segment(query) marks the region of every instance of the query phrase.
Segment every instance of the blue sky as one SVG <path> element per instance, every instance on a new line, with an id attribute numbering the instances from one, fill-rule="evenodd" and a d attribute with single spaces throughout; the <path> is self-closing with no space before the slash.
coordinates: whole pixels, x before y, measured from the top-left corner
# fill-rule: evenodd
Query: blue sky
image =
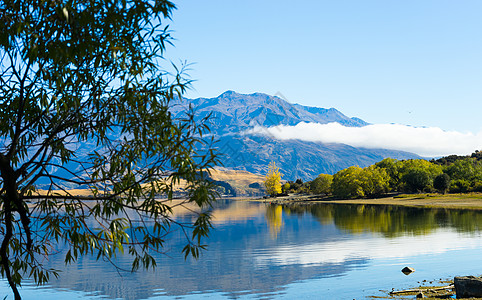
<path id="1" fill-rule="evenodd" d="M 375 124 L 396 123 L 415 126 L 438 127 L 444 130 L 477 133 L 482 130 L 482 60 L 482 17 L 482 1 L 374 0 L 292 1 L 202 1 L 186 0 L 175 2 L 178 8 L 173 14 L 172 28 L 175 46 L 167 50 L 168 57 L 174 61 L 185 60 L 192 63 L 190 74 L 195 81 L 188 97 L 215 97 L 228 89 L 243 93 L 261 92 L 273 95 L 280 92 L 290 102 L 319 107 L 334 107 L 350 117 L 356 116 Z"/>

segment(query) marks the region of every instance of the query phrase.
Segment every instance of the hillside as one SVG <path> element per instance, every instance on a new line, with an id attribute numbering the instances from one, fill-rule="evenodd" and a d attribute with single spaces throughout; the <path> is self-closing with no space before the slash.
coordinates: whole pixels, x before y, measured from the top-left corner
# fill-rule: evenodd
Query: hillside
<path id="1" fill-rule="evenodd" d="M 233 189 L 234 193 L 230 195 L 238 196 L 247 195 L 251 196 L 255 196 L 264 195 L 265 188 L 264 183 L 265 177 L 260 175 L 241 170 L 231 170 L 224 168 L 218 168 L 211 171 L 211 178 L 218 182 L 222 182 L 229 185 Z"/>

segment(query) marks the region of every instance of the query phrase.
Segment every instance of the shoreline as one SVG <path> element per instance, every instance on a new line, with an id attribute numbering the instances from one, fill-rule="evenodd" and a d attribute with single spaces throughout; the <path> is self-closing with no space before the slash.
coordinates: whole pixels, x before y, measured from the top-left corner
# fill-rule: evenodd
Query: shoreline
<path id="1" fill-rule="evenodd" d="M 426 208 L 458 209 L 477 210 L 482 210 L 482 193 L 468 193 L 466 194 L 404 194 L 366 199 L 335 199 L 318 195 L 293 195 L 261 199 L 245 199 L 245 201 L 268 202 L 274 204 L 289 204 L 298 203 L 303 204 L 319 203 L 330 204 L 347 204 L 370 205 L 387 205 L 411 207 Z"/>

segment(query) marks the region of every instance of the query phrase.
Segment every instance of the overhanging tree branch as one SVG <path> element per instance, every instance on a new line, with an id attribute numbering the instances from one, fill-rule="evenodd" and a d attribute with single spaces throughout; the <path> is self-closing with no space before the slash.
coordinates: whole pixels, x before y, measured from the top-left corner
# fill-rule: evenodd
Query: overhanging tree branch
<path id="1" fill-rule="evenodd" d="M 49 0 L 43 1 L 0 0 L 0 135 L 0 212 L 3 234 L 0 249 L 0 270 L 8 281 L 16 298 L 20 298 L 17 287 L 24 277 L 34 277 L 38 283 L 44 283 L 55 270 L 47 270 L 35 256 L 53 254 L 56 241 L 68 242 L 69 248 L 64 260 L 70 262 L 89 252 L 110 261 L 115 253 L 127 246 L 134 259 L 132 269 L 156 265 L 150 251 L 162 251 L 165 236 L 177 228 L 185 232 L 187 245 L 183 252 L 197 256 L 204 247 L 200 240 L 209 233 L 210 223 L 204 211 L 215 198 L 214 186 L 203 177 L 206 171 L 218 163 L 216 155 L 202 135 L 209 129 L 203 124 L 195 124 L 192 111 L 186 113 L 186 118 L 174 120 L 169 112 L 170 101 L 180 98 L 191 81 L 183 79 L 180 68 L 171 76 L 161 66 L 165 45 L 170 43 L 170 33 L 163 23 L 176 6 L 167 0 L 131 0 L 112 2 L 101 0 Z M 173 208 L 188 204 L 199 207 L 190 211 L 198 217 L 193 223 L 178 222 L 173 215 Z M 185 183 L 186 199 L 175 203 L 158 199 L 159 195 L 172 200 L 175 184 Z M 71 187 L 88 189 L 90 196 L 79 196 L 70 191 Z"/>

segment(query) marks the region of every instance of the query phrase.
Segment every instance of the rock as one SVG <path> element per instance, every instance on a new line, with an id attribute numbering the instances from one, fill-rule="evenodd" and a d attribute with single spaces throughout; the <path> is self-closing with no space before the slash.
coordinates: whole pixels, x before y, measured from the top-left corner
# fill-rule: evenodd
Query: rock
<path id="1" fill-rule="evenodd" d="M 454 277 L 454 284 L 457 298 L 481 297 L 482 297 L 482 278 L 477 277 L 473 276 L 465 276 L 461 277 Z"/>
<path id="2" fill-rule="evenodd" d="M 400 271 L 406 275 L 408 275 L 416 271 L 414 270 L 416 269 L 414 269 L 410 267 L 406 267 L 404 268 Z"/>

